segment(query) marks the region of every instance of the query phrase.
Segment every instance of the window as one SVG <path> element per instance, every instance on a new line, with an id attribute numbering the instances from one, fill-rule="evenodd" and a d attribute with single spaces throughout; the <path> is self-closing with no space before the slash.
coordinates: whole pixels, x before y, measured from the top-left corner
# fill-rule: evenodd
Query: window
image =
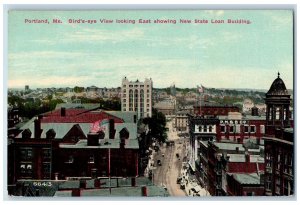
<path id="1" fill-rule="evenodd" d="M 28 175 L 32 174 L 32 163 L 21 163 L 20 166 L 20 173 L 24 175 Z"/>
<path id="2" fill-rule="evenodd" d="M 204 125 L 204 132 L 207 132 L 207 125 Z"/>
<path id="3" fill-rule="evenodd" d="M 44 148 L 43 151 L 43 160 L 46 160 L 51 158 L 51 150 L 48 148 Z"/>
<path id="4" fill-rule="evenodd" d="M 244 126 L 244 131 L 245 133 L 249 133 L 249 126 L 247 125 Z"/>
<path id="5" fill-rule="evenodd" d="M 276 108 L 276 120 L 280 119 L 280 108 Z"/>
<path id="6" fill-rule="evenodd" d="M 235 131 L 236 133 L 240 133 L 240 125 L 236 125 L 235 128 L 236 130 Z"/>
<path id="7" fill-rule="evenodd" d="M 277 178 L 276 179 L 275 183 L 276 187 L 275 185 L 275 190 L 276 194 L 280 195 L 280 187 L 281 181 L 279 177 Z"/>
<path id="8" fill-rule="evenodd" d="M 291 195 L 291 182 L 287 180 L 285 180 L 284 183 L 284 195 L 287 195 L 285 196 Z"/>
<path id="9" fill-rule="evenodd" d="M 235 126 L 231 125 L 229 127 L 229 132 L 232 133 L 234 132 L 234 127 Z"/>
<path id="10" fill-rule="evenodd" d="M 251 125 L 250 127 L 250 131 L 251 133 L 255 133 L 256 132 L 256 128 L 255 125 Z"/>
<path id="11" fill-rule="evenodd" d="M 260 131 L 263 135 L 265 132 L 265 126 L 264 125 L 260 125 Z"/>
<path id="12" fill-rule="evenodd" d="M 267 175 L 269 176 L 266 176 L 266 190 L 271 190 L 272 184 L 271 176 Z"/>
<path id="13" fill-rule="evenodd" d="M 32 160 L 33 153 L 32 152 L 32 148 L 28 147 L 24 148 L 21 148 L 20 151 L 20 157 L 22 161 Z"/>
<path id="14" fill-rule="evenodd" d="M 50 171 L 51 167 L 50 169 L 50 163 L 43 163 L 43 168 L 42 166 L 43 172 L 43 176 L 44 174 L 43 178 L 45 179 L 49 179 L 50 177 Z"/>
<path id="15" fill-rule="evenodd" d="M 202 126 L 199 126 L 199 132 L 202 132 Z"/>
<path id="16" fill-rule="evenodd" d="M 281 162 L 281 154 L 280 152 L 277 156 L 277 169 L 280 170 Z"/>
<path id="17" fill-rule="evenodd" d="M 221 133 L 223 133 L 227 130 L 226 129 L 225 125 L 221 125 Z"/>
<path id="18" fill-rule="evenodd" d="M 212 132 L 212 126 L 210 124 L 209 128 L 209 132 Z"/>

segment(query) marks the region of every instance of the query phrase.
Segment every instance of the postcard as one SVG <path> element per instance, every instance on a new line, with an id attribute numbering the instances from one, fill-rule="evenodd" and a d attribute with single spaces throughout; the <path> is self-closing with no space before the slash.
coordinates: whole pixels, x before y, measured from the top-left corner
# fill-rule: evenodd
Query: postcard
<path id="1" fill-rule="evenodd" d="M 294 9 L 270 10 L 197 10 L 94 10 L 50 11 L 8 10 L 8 81 L 7 88 L 8 98 L 7 169 L 7 195 L 12 198 L 19 197 L 137 197 L 191 197 L 209 199 L 220 196 L 265 196 L 267 201 L 272 196 L 295 197 L 294 140 Z"/>

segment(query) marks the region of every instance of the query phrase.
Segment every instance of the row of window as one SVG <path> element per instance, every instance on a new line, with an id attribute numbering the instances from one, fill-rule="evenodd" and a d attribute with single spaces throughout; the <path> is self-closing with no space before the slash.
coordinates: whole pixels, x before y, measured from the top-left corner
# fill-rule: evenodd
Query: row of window
<path id="1" fill-rule="evenodd" d="M 22 162 L 21 164 L 20 162 L 20 173 L 22 178 L 22 176 L 25 177 L 32 177 L 33 171 L 33 166 L 31 162 L 30 163 L 26 162 Z M 43 178 L 50 178 L 51 168 L 51 166 L 49 162 L 43 162 L 42 164 L 42 168 Z"/>
<path id="2" fill-rule="evenodd" d="M 274 111 L 275 111 L 275 117 L 274 115 L 275 120 L 279 120 L 281 117 L 281 108 L 276 107 Z M 287 118 L 287 108 L 284 108 L 283 111 L 283 115 L 282 117 L 285 121 Z M 272 120 L 272 115 L 273 117 L 272 112 L 272 106 L 269 111 L 269 120 Z"/>
<path id="3" fill-rule="evenodd" d="M 139 90 L 134 90 L 130 89 L 129 92 L 131 94 L 134 92 L 136 94 L 140 93 L 138 91 Z M 144 92 L 143 88 L 142 90 L 141 88 L 140 92 L 142 95 Z M 124 95 L 127 91 L 125 88 L 123 91 L 123 93 Z M 146 92 L 149 93 L 150 93 L 150 89 L 146 89 Z"/>
<path id="4" fill-rule="evenodd" d="M 31 147 L 24 147 L 26 148 L 21 148 L 20 151 L 19 155 L 22 162 L 23 161 L 28 161 L 32 160 L 33 156 L 33 151 Z M 43 160 L 47 160 L 51 158 L 51 149 L 49 148 L 43 148 L 42 151 L 42 158 Z"/>
<path id="5" fill-rule="evenodd" d="M 214 127 L 211 125 L 205 125 L 199 126 L 201 125 L 197 125 L 195 126 L 195 130 L 196 134 L 198 132 L 203 133 L 201 132 L 206 132 L 210 133 L 215 132 L 215 127 Z"/>
<path id="6" fill-rule="evenodd" d="M 144 85 L 142 84 L 136 84 L 134 85 L 130 84 L 129 87 L 144 87 Z M 126 88 L 126 85 L 123 85 L 123 88 Z M 149 85 L 145 85 L 149 88 L 151 86 Z"/>
<path id="7" fill-rule="evenodd" d="M 228 126 L 222 125 L 220 127 L 221 133 L 229 132 L 230 133 L 241 133 L 241 126 L 239 125 L 232 125 Z M 244 125 L 244 133 L 256 133 L 256 126 L 254 125 Z M 260 125 L 260 133 L 265 133 L 265 127 L 264 125 Z"/>
<path id="8" fill-rule="evenodd" d="M 129 98 L 133 98 L 133 95 L 131 94 L 129 94 Z M 125 99 L 127 95 L 126 94 L 125 92 L 123 95 L 123 96 Z M 140 98 L 143 99 L 144 97 L 144 95 L 140 95 Z M 147 98 L 151 97 L 150 96 L 150 94 L 147 94 Z M 138 98 L 138 96 L 135 97 Z"/>
<path id="9" fill-rule="evenodd" d="M 283 154 L 279 153 L 278 152 L 276 161 L 275 163 L 270 153 L 266 153 L 266 167 L 268 168 L 272 168 L 274 162 L 276 166 L 275 168 L 278 170 L 280 170 L 282 165 L 283 171 L 284 173 L 288 174 L 293 175 L 293 160 L 291 155 L 289 154 L 287 154 L 283 156 L 281 155 Z"/>

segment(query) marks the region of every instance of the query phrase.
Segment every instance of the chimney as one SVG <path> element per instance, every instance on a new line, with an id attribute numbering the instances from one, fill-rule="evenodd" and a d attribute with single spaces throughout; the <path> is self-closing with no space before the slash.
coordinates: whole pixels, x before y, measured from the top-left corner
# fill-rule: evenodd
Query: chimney
<path id="1" fill-rule="evenodd" d="M 80 197 L 81 194 L 79 193 L 81 192 L 80 189 L 72 189 L 72 197 Z"/>
<path id="2" fill-rule="evenodd" d="M 148 197 L 147 191 L 147 187 L 146 186 L 142 186 L 141 188 L 142 192 L 142 196 L 146 197 L 147 195 Z"/>
<path id="3" fill-rule="evenodd" d="M 131 186 L 134 187 L 136 186 L 136 178 L 134 177 L 132 178 L 131 179 Z"/>
<path id="4" fill-rule="evenodd" d="M 27 139 L 31 138 L 32 133 L 31 132 L 28 128 L 26 129 L 22 132 L 22 137 L 23 139 Z"/>
<path id="5" fill-rule="evenodd" d="M 245 153 L 246 163 L 250 163 L 250 157 L 249 153 Z"/>
<path id="6" fill-rule="evenodd" d="M 34 119 L 34 138 L 40 138 L 41 132 L 41 123 L 40 119 L 36 119 L 35 121 Z"/>
<path id="7" fill-rule="evenodd" d="M 61 108 L 61 116 L 64 117 L 66 116 L 66 108 L 62 107 Z"/>
<path id="8" fill-rule="evenodd" d="M 116 132 L 114 125 L 114 119 L 109 119 L 109 139 L 114 139 L 115 132 Z"/>
<path id="9" fill-rule="evenodd" d="M 121 138 L 120 145 L 120 149 L 124 149 L 125 147 L 125 138 Z"/>
<path id="10" fill-rule="evenodd" d="M 99 133 L 91 133 L 91 132 L 87 134 L 88 139 L 87 144 L 89 146 L 99 146 Z"/>

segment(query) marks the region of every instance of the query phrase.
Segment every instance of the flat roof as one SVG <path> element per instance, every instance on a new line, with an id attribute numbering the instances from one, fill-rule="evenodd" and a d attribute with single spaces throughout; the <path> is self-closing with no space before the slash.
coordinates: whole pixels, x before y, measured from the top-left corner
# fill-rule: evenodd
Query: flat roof
<path id="1" fill-rule="evenodd" d="M 262 184 L 260 182 L 260 176 L 256 173 L 247 174 L 233 173 L 229 173 L 229 175 L 232 175 L 234 179 L 240 183 L 240 184 L 251 185 L 249 184 L 254 185 L 258 185 Z"/>

